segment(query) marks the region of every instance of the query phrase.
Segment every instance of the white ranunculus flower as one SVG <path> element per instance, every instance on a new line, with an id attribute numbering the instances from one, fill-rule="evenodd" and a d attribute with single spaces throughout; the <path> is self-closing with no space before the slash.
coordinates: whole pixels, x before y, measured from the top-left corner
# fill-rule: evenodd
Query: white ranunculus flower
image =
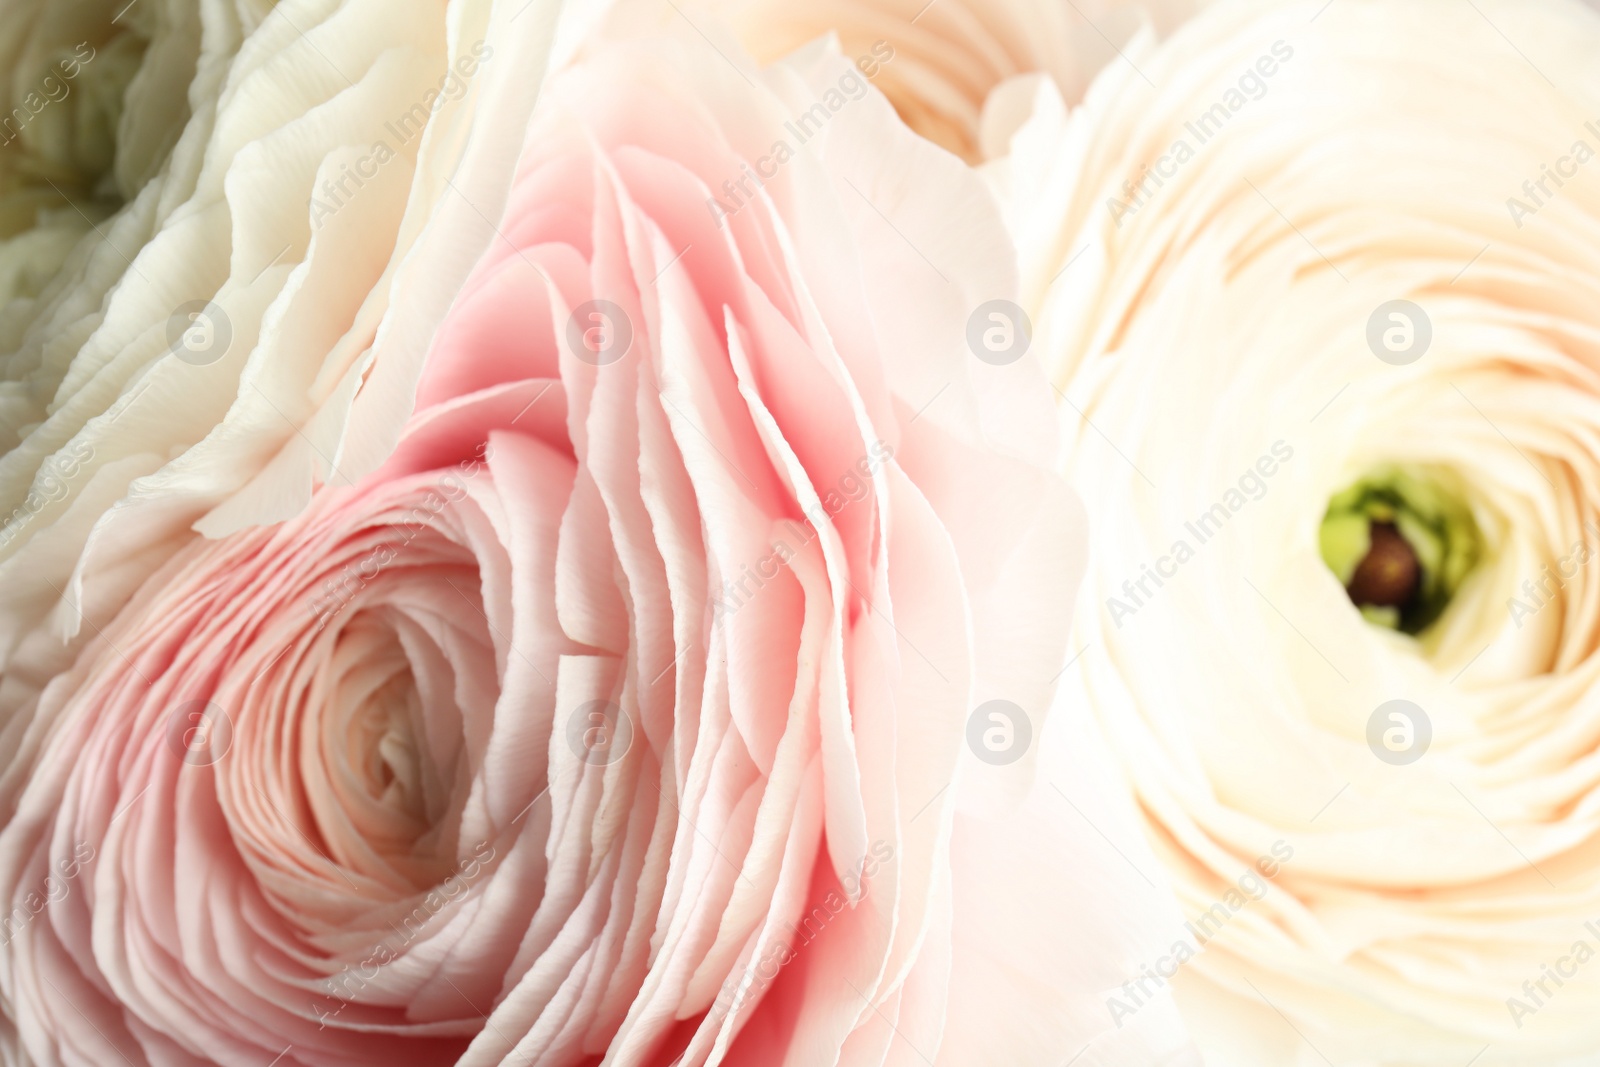
<path id="1" fill-rule="evenodd" d="M 1600 66 L 1600 17 L 1576 0 L 1334 0 L 1226 3 L 1103 74 L 1074 113 L 1045 91 L 993 172 L 1021 246 L 1034 343 L 1053 370 L 1074 437 L 1065 461 L 1097 527 L 1069 675 L 1111 736 L 1189 916 L 1168 953 L 1107 998 L 1119 1019 L 1171 986 L 1216 1065 L 1539 1065 L 1592 1063 L 1600 1040 L 1600 624 Z"/>
<path id="2" fill-rule="evenodd" d="M 753 55 L 769 63 L 822 35 L 836 34 L 844 51 L 895 106 L 903 120 L 916 132 L 971 162 L 986 156 L 985 109 L 992 92 L 1009 78 L 1039 72 L 1049 76 L 1068 100 L 1078 100 L 1098 69 L 1113 61 L 1144 24 L 1165 33 L 1209 0 L 1009 0 L 821 0 L 803 3 L 783 0 L 639 0 L 617 4 L 611 18 L 632 25 L 649 16 L 665 22 L 684 18 L 706 31 L 725 25 Z"/>
<path id="3" fill-rule="evenodd" d="M 0 33 L 4 61 L 15 74 L 4 101 L 34 110 L 0 161 L 0 215 L 10 239 L 0 250 L 0 404 L 0 747 L 22 751 L 0 783 L 3 811 L 41 733 L 31 718 L 38 690 L 150 573 L 198 531 L 210 537 L 296 514 L 318 484 L 359 478 L 385 456 L 407 414 L 425 346 L 467 271 L 489 244 L 551 45 L 557 0 L 476 0 L 398 5 L 381 0 L 289 0 L 195 5 L 191 0 L 36 1 L 8 12 Z M 58 100 L 29 101 L 27 86 L 48 76 Z"/>

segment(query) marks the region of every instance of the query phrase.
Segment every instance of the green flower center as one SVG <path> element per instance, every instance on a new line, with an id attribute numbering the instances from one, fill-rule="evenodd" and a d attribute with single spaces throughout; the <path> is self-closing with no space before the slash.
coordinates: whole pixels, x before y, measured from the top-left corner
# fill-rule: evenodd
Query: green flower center
<path id="1" fill-rule="evenodd" d="M 1418 635 L 1439 618 L 1482 554 L 1480 532 L 1456 480 L 1443 472 L 1412 467 L 1391 467 L 1371 472 L 1330 499 L 1319 533 L 1320 554 L 1369 623 Z"/>

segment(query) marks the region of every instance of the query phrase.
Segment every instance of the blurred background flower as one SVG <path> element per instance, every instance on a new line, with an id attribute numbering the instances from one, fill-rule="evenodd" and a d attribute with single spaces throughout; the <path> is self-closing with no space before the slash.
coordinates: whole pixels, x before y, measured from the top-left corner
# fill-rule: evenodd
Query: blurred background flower
<path id="1" fill-rule="evenodd" d="M 1202 6 L 1206 0 L 824 0 L 797 4 L 791 0 L 622 0 L 610 15 L 614 24 L 636 26 L 646 21 L 685 19 L 707 30 L 726 29 L 760 60 L 768 63 L 825 34 L 836 35 L 846 56 L 879 56 L 881 71 L 872 78 L 911 129 L 972 163 L 984 158 L 983 112 L 993 90 L 1014 76 L 1041 73 L 1049 77 L 1068 101 L 1078 101 L 1095 73 L 1118 55 L 1143 26 L 1164 34 Z"/>
<path id="2" fill-rule="evenodd" d="M 1023 258 L 1025 300 L 1072 435 L 1064 463 L 1091 509 L 1094 559 L 1076 620 L 1074 684 L 1109 732 L 1202 949 L 1168 978 L 1217 1064 L 1547 1064 L 1588 1062 L 1600 1035 L 1596 916 L 1600 916 L 1600 536 L 1600 68 L 1600 18 L 1579 2 L 1316 0 L 1308 3 L 1227 2 L 1207 11 L 1159 47 L 1138 47 L 1106 68 L 1076 112 L 1042 86 L 990 175 L 1005 197 Z M 1252 901 L 1225 902 L 1240 872 L 1280 840 L 1293 852 Z"/>

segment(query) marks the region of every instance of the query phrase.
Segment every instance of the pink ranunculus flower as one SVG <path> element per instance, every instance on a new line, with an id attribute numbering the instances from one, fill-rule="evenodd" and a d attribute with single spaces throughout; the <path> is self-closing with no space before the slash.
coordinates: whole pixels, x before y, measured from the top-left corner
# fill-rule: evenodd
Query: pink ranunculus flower
<path id="1" fill-rule="evenodd" d="M 1084 1042 L 1118 1043 L 1097 995 L 1121 968 L 1073 958 L 1072 930 L 1100 925 L 1098 945 L 1122 938 L 1091 817 L 1033 775 L 1081 557 L 1076 505 L 1047 468 L 1056 424 L 1036 366 L 976 359 L 966 340 L 973 310 L 1012 294 L 1014 260 L 994 203 L 965 164 L 913 135 L 842 57 L 817 47 L 764 72 L 693 38 L 608 45 L 549 85 L 498 232 L 433 341 L 407 431 L 385 464 L 354 485 L 326 485 L 294 519 L 186 546 L 42 697 L 52 731 L 0 843 L 0 1004 L 34 1063 L 406 1064 L 1020 1064 L 1065 1060 Z M 737 206 L 716 191 L 794 136 L 786 123 L 821 99 L 829 118 Z"/>

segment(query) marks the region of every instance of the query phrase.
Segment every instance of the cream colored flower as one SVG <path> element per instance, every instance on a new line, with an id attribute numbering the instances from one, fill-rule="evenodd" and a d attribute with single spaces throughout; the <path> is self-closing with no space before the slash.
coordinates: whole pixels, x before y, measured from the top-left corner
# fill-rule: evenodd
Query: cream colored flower
<path id="1" fill-rule="evenodd" d="M 984 110 L 993 90 L 1016 75 L 1045 72 L 1069 100 L 1078 100 L 1097 70 L 1116 58 L 1142 25 L 1149 24 L 1164 32 L 1176 26 L 1208 0 L 824 0 L 802 3 L 791 0 L 703 0 L 665 5 L 658 0 L 618 4 L 613 20 L 634 25 L 649 12 L 662 21 L 686 19 L 710 32 L 724 25 L 758 58 L 769 63 L 820 36 L 836 33 L 843 49 L 895 106 L 903 120 L 916 132 L 972 162 L 985 157 Z"/>
<path id="2" fill-rule="evenodd" d="M 1038 345 L 1063 394 L 1062 414 L 1076 432 L 1065 461 L 1097 527 L 1070 677 L 1112 737 L 1190 918 L 1143 990 L 1174 988 L 1216 1064 L 1590 1064 L 1600 1041 L 1600 624 L 1600 67 L 1600 18 L 1579 2 L 1312 0 L 1304 4 L 1224 3 L 1169 40 L 1107 68 L 1076 113 L 1045 92 L 992 175 L 1007 195 Z M 1138 1008 L 1138 986 L 1107 1000 L 1117 1014 Z"/>

